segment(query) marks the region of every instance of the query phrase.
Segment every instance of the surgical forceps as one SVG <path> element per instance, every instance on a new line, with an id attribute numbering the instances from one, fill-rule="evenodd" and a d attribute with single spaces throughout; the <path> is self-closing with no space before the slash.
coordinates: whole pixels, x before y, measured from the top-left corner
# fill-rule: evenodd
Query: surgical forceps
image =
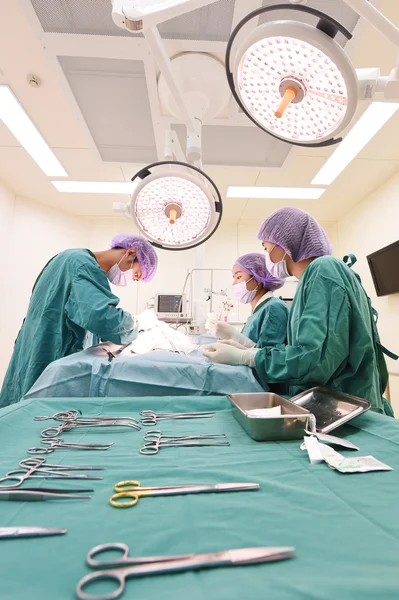
<path id="1" fill-rule="evenodd" d="M 18 527 L 0 527 L 0 539 L 14 539 L 19 538 L 38 537 L 58 535 L 66 534 L 68 529 L 60 528 L 49 528 L 33 526 L 20 526 Z"/>
<path id="2" fill-rule="evenodd" d="M 71 449 L 94 450 L 106 450 L 110 448 L 114 443 L 104 444 L 90 444 L 68 443 L 64 443 L 63 438 L 52 438 L 48 439 L 42 439 L 41 442 L 45 447 L 33 447 L 28 449 L 26 453 L 33 454 L 46 454 L 54 452 L 57 449 L 61 449 L 66 448 Z"/>
<path id="3" fill-rule="evenodd" d="M 288 559 L 295 557 L 295 547 L 262 547 L 234 549 L 221 552 L 164 556 L 152 556 L 135 558 L 129 556 L 129 547 L 121 543 L 108 543 L 94 547 L 87 555 L 86 562 L 90 567 L 98 570 L 83 577 L 78 584 L 76 589 L 77 597 L 81 600 L 115 600 L 123 594 L 127 578 L 167 573 L 197 570 L 204 568 L 229 567 L 251 564 L 258 564 Z M 102 580 L 106 580 L 118 583 L 118 588 L 112 592 L 99 594 L 90 594 L 83 589 L 93 583 Z M 116 550 L 122 551 L 122 555 L 119 559 L 99 561 L 93 558 L 104 552 L 114 551 Z"/>
<path id="4" fill-rule="evenodd" d="M 230 445 L 230 442 L 226 440 L 226 434 L 209 434 L 199 435 L 177 436 L 166 436 L 161 431 L 155 430 L 149 430 L 144 437 L 144 445 L 140 450 L 140 454 L 147 455 L 157 454 L 162 447 L 202 446 L 226 446 Z M 212 441 L 213 439 L 222 439 L 226 441 Z"/>
<path id="5" fill-rule="evenodd" d="M 27 480 L 31 478 L 60 479 L 87 479 L 95 480 L 103 479 L 101 477 L 84 474 L 69 473 L 65 471 L 94 470 L 103 470 L 104 467 L 62 465 L 54 465 L 46 462 L 46 458 L 28 458 L 23 460 L 19 464 L 20 468 L 8 472 L 5 477 L 0 478 L 0 489 L 9 488 L 14 488 L 18 487 Z M 16 483 L 5 483 L 3 482 L 14 482 Z"/>
<path id="6" fill-rule="evenodd" d="M 43 421 L 52 419 L 78 427 L 79 426 L 108 426 L 123 425 L 132 427 L 136 429 L 140 430 L 141 428 L 137 420 L 130 416 L 109 416 L 103 415 L 91 417 L 89 416 L 83 416 L 80 411 L 74 409 L 63 412 L 58 412 L 51 416 L 40 416 L 34 417 L 34 421 Z"/>
<path id="7" fill-rule="evenodd" d="M 69 411 L 65 413 L 57 413 L 52 416 L 35 417 L 35 420 L 42 420 L 53 419 L 60 421 L 64 421 L 60 425 L 56 425 L 43 429 L 40 436 L 45 439 L 52 438 L 57 438 L 65 431 L 69 431 L 75 428 L 126 426 L 140 431 L 141 427 L 137 421 L 132 417 L 96 417 L 92 418 L 79 416 L 75 415 L 75 411 Z M 74 414 L 70 415 L 73 412 Z"/>
<path id="8" fill-rule="evenodd" d="M 162 420 L 177 419 L 207 418 L 211 418 L 216 412 L 197 412 L 175 413 L 160 413 L 158 414 L 151 410 L 144 410 L 140 412 L 141 417 L 140 421 L 141 425 L 146 426 L 156 425 L 158 421 Z"/>
<path id="9" fill-rule="evenodd" d="M 81 495 L 93 492 L 93 489 L 73 489 L 51 488 L 24 488 L 20 489 L 13 487 L 5 488 L 3 489 L 0 485 L 0 501 L 20 501 L 24 502 L 29 501 L 39 501 L 65 499 L 90 499 L 92 495 Z"/>

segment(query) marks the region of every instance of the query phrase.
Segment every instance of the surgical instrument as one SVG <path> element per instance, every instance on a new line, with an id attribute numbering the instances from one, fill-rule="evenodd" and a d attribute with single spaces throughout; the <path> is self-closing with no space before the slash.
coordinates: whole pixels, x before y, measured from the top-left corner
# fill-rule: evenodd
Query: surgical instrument
<path id="1" fill-rule="evenodd" d="M 137 430 L 141 429 L 140 425 L 136 425 L 129 421 L 124 421 L 120 420 L 116 421 L 92 422 L 78 422 L 73 420 L 71 421 L 66 421 L 57 426 L 48 427 L 41 431 L 41 437 L 45 439 L 52 438 L 56 438 L 65 431 L 69 431 L 75 428 L 97 427 L 101 427 L 124 426 L 133 428 Z"/>
<path id="2" fill-rule="evenodd" d="M 61 465 L 54 465 L 47 463 L 45 458 L 28 458 L 23 460 L 19 464 L 20 468 L 8 472 L 5 477 L 0 478 L 0 489 L 6 487 L 11 488 L 18 487 L 26 480 L 30 478 L 43 478 L 50 479 L 54 478 L 67 479 L 103 479 L 100 477 L 84 474 L 68 473 L 65 471 L 92 470 L 103 470 L 103 467 L 83 466 Z M 2 482 L 9 482 L 13 481 L 17 482 L 13 484 L 5 484 Z"/>
<path id="3" fill-rule="evenodd" d="M 106 347 L 102 347 L 102 350 L 107 354 L 108 358 L 108 362 L 110 363 L 128 347 L 130 346 L 132 342 L 129 342 L 129 343 L 122 346 L 113 352 Z"/>
<path id="4" fill-rule="evenodd" d="M 115 494 L 110 499 L 110 503 L 113 507 L 122 508 L 126 508 L 134 506 L 138 503 L 140 497 L 171 495 L 179 495 L 220 492 L 241 491 L 258 490 L 261 486 L 257 483 L 228 483 L 212 484 L 167 486 L 141 487 L 140 482 L 132 480 L 118 482 L 114 487 Z M 124 498 L 129 498 L 128 502 L 119 500 Z"/>
<path id="5" fill-rule="evenodd" d="M 54 419 L 63 422 L 59 425 L 46 428 L 41 432 L 41 437 L 45 439 L 52 438 L 58 438 L 60 434 L 65 431 L 69 431 L 75 428 L 98 427 L 105 427 L 126 426 L 140 431 L 141 427 L 135 419 L 131 417 L 107 417 L 97 418 L 78 417 L 74 415 L 68 417 L 64 420 L 65 416 L 74 411 L 69 411 L 69 413 L 57 413 L 50 417 L 35 417 L 35 420 L 41 420 Z"/>
<path id="6" fill-rule="evenodd" d="M 162 420 L 177 419 L 207 418 L 211 418 L 216 412 L 197 412 L 175 413 L 160 413 L 158 414 L 151 410 L 144 410 L 140 412 L 141 417 L 140 421 L 143 426 L 147 426 L 156 425 L 158 421 Z"/>
<path id="7" fill-rule="evenodd" d="M 14 487 L 9 488 L 0 488 L 0 501 L 42 501 L 56 499 L 90 499 L 92 495 L 81 495 L 86 493 L 90 493 L 94 491 L 93 489 L 73 489 L 51 488 L 29 488 L 17 489 Z"/>
<path id="8" fill-rule="evenodd" d="M 130 416 L 109 416 L 105 415 L 93 416 L 83 416 L 79 410 L 75 409 L 71 409 L 63 412 L 59 412 L 49 416 L 40 416 L 34 417 L 34 421 L 54 420 L 79 424 L 99 424 L 103 423 L 109 425 L 114 425 L 120 423 L 126 424 L 127 423 L 139 429 L 141 429 L 136 419 Z"/>
<path id="9" fill-rule="evenodd" d="M 127 578 L 168 573 L 190 571 L 205 568 L 228 567 L 253 564 L 257 564 L 293 558 L 296 550 L 292 547 L 263 547 L 234 549 L 221 552 L 215 552 L 200 554 L 192 554 L 180 559 L 176 556 L 164 557 L 162 562 L 151 562 L 155 557 L 142 558 L 143 564 L 137 564 L 137 560 L 128 556 L 129 548 L 123 544 L 115 544 L 109 543 L 92 549 L 96 552 L 120 549 L 125 552 L 119 560 L 113 562 L 112 568 L 99 569 L 103 566 L 107 567 L 110 563 L 106 560 L 104 564 L 96 560 L 96 566 L 99 570 L 83 577 L 78 584 L 76 589 L 77 597 L 81 600 L 115 600 L 123 594 Z M 91 584 L 102 580 L 113 581 L 120 585 L 112 592 L 101 594 L 90 594 L 83 589 Z M 91 552 L 86 559 L 89 564 L 89 559 Z"/>
<path id="10" fill-rule="evenodd" d="M 41 537 L 46 536 L 61 535 L 67 533 L 67 529 L 53 528 L 48 528 L 33 526 L 22 526 L 20 527 L 0 527 L 0 539 L 10 539 L 22 537 Z"/>
<path id="11" fill-rule="evenodd" d="M 144 445 L 140 450 L 140 454 L 147 455 L 157 454 L 161 447 L 203 446 L 226 446 L 230 445 L 230 442 L 226 440 L 226 434 L 208 434 L 198 435 L 176 436 L 166 436 L 161 431 L 155 430 L 149 430 L 144 437 Z M 216 439 L 222 439 L 226 441 L 211 441 Z"/>
<path id="12" fill-rule="evenodd" d="M 27 452 L 30 454 L 46 454 L 54 452 L 57 449 L 61 449 L 66 448 L 71 449 L 94 450 L 106 450 L 110 448 L 114 443 L 104 444 L 90 444 L 68 443 L 64 443 L 63 438 L 51 438 L 49 439 L 42 439 L 41 442 L 45 447 L 33 447 L 28 449 Z"/>
<path id="13" fill-rule="evenodd" d="M 133 565 L 147 564 L 161 562 L 167 562 L 173 560 L 179 560 L 188 558 L 192 556 L 192 554 L 151 556 L 139 557 L 129 557 L 129 547 L 123 543 L 106 543 L 94 547 L 87 553 L 86 562 L 88 566 L 94 569 L 109 569 Z M 118 558 L 114 559 L 110 559 L 98 560 L 98 555 L 109 552 L 112 551 L 121 551 L 122 555 Z"/>

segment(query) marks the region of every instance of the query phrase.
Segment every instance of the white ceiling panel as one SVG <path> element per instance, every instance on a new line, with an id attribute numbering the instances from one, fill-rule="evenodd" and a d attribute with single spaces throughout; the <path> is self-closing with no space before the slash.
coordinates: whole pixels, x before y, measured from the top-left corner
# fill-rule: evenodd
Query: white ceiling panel
<path id="1" fill-rule="evenodd" d="M 10 131 L 7 126 L 5 126 L 3 122 L 0 119 L 0 146 L 19 146 L 19 143 L 15 137 Z"/>
<path id="2" fill-rule="evenodd" d="M 59 61 L 101 156 L 104 161 L 123 162 L 150 162 L 157 159 L 153 126 L 148 100 L 148 94 L 143 61 L 70 57 L 59 57 Z"/>
<path id="3" fill-rule="evenodd" d="M 118 163 L 111 163 L 103 162 L 88 149 L 56 148 L 57 157 L 68 173 L 73 174 L 72 180 L 93 181 L 124 181 L 125 179 L 123 171 L 121 167 Z"/>
<path id="4" fill-rule="evenodd" d="M 112 21 L 111 10 L 111 0 L 31 0 L 32 5 L 45 32 L 113 36 L 133 36 L 129 32 L 117 27 Z M 230 35 L 234 10 L 235 0 L 220 0 L 213 4 L 159 24 L 159 30 L 163 39 L 217 41 L 227 41 Z M 140 33 L 133 37 L 141 37 Z"/>
<path id="5" fill-rule="evenodd" d="M 296 155 L 289 158 L 283 168 L 279 169 L 266 169 L 262 170 L 257 181 L 257 185 L 262 186 L 279 186 L 306 187 L 310 186 L 310 182 L 314 176 L 324 163 L 325 159 L 321 156 L 307 157 Z"/>
<path id="6" fill-rule="evenodd" d="M 255 166 L 264 167 L 281 167 L 290 152 L 291 146 L 272 137 L 267 135 L 256 127 L 212 126 L 204 125 L 202 133 L 203 160 L 207 165 L 211 165 L 251 167 Z M 186 131 L 185 126 L 174 125 L 183 149 L 185 149 Z"/>
<path id="7" fill-rule="evenodd" d="M 308 211 L 318 219 L 335 221 L 345 214 L 363 198 L 373 193 L 376 189 L 399 171 L 399 161 L 385 161 L 363 160 L 357 159 L 345 170 L 333 186 L 329 187 L 319 200 L 306 201 L 282 200 L 259 200 L 253 199 L 249 200 L 242 217 L 245 220 L 257 220 L 260 215 L 266 214 L 285 206 L 296 206 Z M 230 202 L 234 202 L 234 199 L 226 199 L 226 205 Z"/>

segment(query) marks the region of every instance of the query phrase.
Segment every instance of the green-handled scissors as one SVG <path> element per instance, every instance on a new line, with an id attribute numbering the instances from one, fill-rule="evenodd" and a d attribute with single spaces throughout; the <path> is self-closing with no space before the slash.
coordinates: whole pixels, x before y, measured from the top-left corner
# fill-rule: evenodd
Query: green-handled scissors
<path id="1" fill-rule="evenodd" d="M 198 485 L 165 486 L 151 487 L 141 487 L 140 482 L 132 480 L 126 480 L 118 483 L 114 486 L 115 495 L 111 496 L 109 501 L 112 506 L 118 508 L 128 508 L 136 505 L 140 497 L 150 496 L 179 495 L 202 493 L 255 490 L 260 488 L 259 483 L 226 483 Z M 126 498 L 130 499 L 125 502 Z"/>

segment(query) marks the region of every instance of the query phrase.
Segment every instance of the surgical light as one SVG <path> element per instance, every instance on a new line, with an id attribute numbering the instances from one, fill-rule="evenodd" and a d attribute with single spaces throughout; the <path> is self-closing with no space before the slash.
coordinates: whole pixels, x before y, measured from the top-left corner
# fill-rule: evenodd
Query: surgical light
<path id="1" fill-rule="evenodd" d="M 222 215 L 222 201 L 219 191 L 210 177 L 196 167 L 187 163 L 172 161 L 165 161 L 152 164 L 139 172 L 132 178 L 132 182 L 139 182 L 133 192 L 128 212 L 130 216 L 145 235 L 155 246 L 165 249 L 174 250 L 183 250 L 197 246 L 203 243 L 213 235 L 219 225 Z"/>
<path id="2" fill-rule="evenodd" d="M 240 107 L 255 124 L 271 135 L 292 144 L 306 146 L 330 145 L 341 140 L 335 138 L 350 122 L 357 107 L 357 78 L 355 70 L 341 47 L 333 38 L 339 30 L 349 39 L 352 35 L 332 18 L 310 7 L 295 5 L 273 5 L 256 10 L 243 19 L 233 31 L 226 50 L 226 73 L 231 90 Z M 232 61 L 232 48 L 241 29 L 251 20 L 263 14 L 281 8 L 307 12 L 318 18 L 317 26 L 287 19 L 268 22 L 255 28 L 238 47 Z"/>

